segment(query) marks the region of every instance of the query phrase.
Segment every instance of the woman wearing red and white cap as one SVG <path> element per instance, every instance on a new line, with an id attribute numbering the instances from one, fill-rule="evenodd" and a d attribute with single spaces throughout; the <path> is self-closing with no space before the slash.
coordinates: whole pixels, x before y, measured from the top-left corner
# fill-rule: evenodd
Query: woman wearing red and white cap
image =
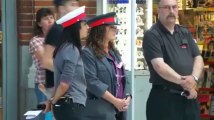
<path id="1" fill-rule="evenodd" d="M 86 42 L 86 46 L 82 52 L 82 56 L 84 64 L 86 81 L 87 81 L 87 95 L 86 108 L 83 115 L 86 120 L 117 120 L 124 120 L 123 116 L 125 116 L 122 112 L 127 110 L 131 99 L 131 94 L 126 94 L 125 87 L 126 80 L 125 77 L 124 66 L 119 53 L 115 47 L 114 42 L 116 35 L 118 31 L 115 25 L 118 25 L 115 20 L 115 13 L 114 12 L 101 15 L 97 16 L 88 21 L 91 28 L 88 38 Z M 114 117 L 117 112 L 119 116 Z"/>
<path id="2" fill-rule="evenodd" d="M 52 98 L 50 101 L 51 105 L 52 104 L 54 116 L 55 116 L 56 120 L 82 120 L 81 114 L 85 107 L 86 97 L 86 83 L 83 64 L 81 56 L 81 40 L 85 39 L 87 37 L 89 28 L 85 20 L 82 20 L 86 17 L 85 10 L 85 6 L 83 6 L 67 14 L 61 18 L 55 23 L 60 24 L 64 27 L 61 37 L 61 39 L 62 43 L 58 46 L 54 52 L 54 70 L 55 80 L 54 78 L 55 91 Z"/>

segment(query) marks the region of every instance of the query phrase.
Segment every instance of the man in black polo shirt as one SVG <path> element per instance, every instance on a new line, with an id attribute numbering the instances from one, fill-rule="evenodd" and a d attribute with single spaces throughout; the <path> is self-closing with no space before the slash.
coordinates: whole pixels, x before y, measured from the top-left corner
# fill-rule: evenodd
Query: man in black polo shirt
<path id="1" fill-rule="evenodd" d="M 46 70 L 46 87 L 51 88 L 49 87 L 53 87 L 54 83 L 54 75 L 52 71 L 53 71 L 53 53 L 56 47 L 60 45 L 61 44 L 60 37 L 61 34 L 63 29 L 62 26 L 55 23 L 48 33 L 46 37 L 45 44 L 45 50 L 43 60 L 43 68 L 47 69 Z M 79 7 L 79 0 L 54 0 L 54 2 L 56 9 L 58 13 L 59 18 L 60 18 L 71 11 Z"/>
<path id="2" fill-rule="evenodd" d="M 159 0 L 158 7 L 158 22 L 151 27 L 145 34 L 143 40 L 143 47 L 144 55 L 149 67 L 150 73 L 150 81 L 153 85 L 147 102 L 147 109 L 146 113 L 147 117 L 147 120 L 200 120 L 200 114 L 199 107 L 197 99 L 196 83 L 203 69 L 203 60 L 199 52 L 197 45 L 194 41 L 192 37 L 190 32 L 185 28 L 176 24 L 175 25 L 176 18 L 178 15 L 178 9 L 177 0 Z"/>

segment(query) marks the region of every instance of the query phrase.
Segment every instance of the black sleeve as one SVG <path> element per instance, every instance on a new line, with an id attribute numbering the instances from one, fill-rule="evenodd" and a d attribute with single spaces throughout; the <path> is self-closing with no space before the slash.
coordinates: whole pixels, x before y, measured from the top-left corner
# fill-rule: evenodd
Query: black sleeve
<path id="1" fill-rule="evenodd" d="M 158 41 L 160 41 L 158 37 L 149 30 L 145 33 L 143 40 L 143 48 L 144 56 L 147 61 L 150 61 L 155 58 L 163 58 L 163 53 L 161 47 L 161 43 Z"/>
<path id="2" fill-rule="evenodd" d="M 63 27 L 62 26 L 55 23 L 50 30 L 47 35 L 45 40 L 45 44 L 48 44 L 53 46 L 56 47 L 60 44 L 60 37 L 63 30 Z"/>
<path id="3" fill-rule="evenodd" d="M 200 55 L 200 52 L 196 42 L 195 41 L 192 36 L 190 32 L 188 32 L 188 35 L 190 42 L 191 47 L 190 45 L 191 49 L 191 52 L 193 57 L 197 57 L 196 56 Z"/>

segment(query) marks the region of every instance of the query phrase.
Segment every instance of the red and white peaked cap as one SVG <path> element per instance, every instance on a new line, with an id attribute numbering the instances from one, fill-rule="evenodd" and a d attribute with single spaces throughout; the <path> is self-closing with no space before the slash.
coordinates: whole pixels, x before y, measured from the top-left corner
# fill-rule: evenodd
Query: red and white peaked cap
<path id="1" fill-rule="evenodd" d="M 80 7 L 68 13 L 56 21 L 57 24 L 61 24 L 64 28 L 71 26 L 73 24 L 74 24 L 79 21 L 84 19 L 86 16 L 85 10 L 85 6 L 81 6 L 83 7 Z"/>
<path id="2" fill-rule="evenodd" d="M 96 16 L 97 17 L 93 17 L 93 18 L 88 20 L 88 22 L 91 28 L 106 24 L 107 25 L 119 25 L 117 22 L 116 17 L 115 19 L 116 13 L 115 12 L 111 12 L 109 13 L 108 13 Z"/>

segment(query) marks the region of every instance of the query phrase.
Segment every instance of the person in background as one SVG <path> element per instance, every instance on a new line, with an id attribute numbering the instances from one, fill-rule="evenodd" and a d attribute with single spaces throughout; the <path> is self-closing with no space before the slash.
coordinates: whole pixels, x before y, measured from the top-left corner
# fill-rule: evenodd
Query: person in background
<path id="1" fill-rule="evenodd" d="M 63 26 L 63 30 L 60 39 L 62 41 L 60 45 L 55 49 L 54 54 L 54 63 L 55 87 L 55 91 L 52 98 L 50 99 L 48 107 L 49 109 L 51 104 L 52 106 L 54 115 L 57 120 L 83 120 L 81 114 L 85 107 L 86 97 L 86 82 L 84 72 L 84 68 L 82 59 L 81 54 L 81 40 L 85 40 L 88 34 L 88 30 L 89 28 L 86 21 L 84 19 L 86 15 L 85 12 L 85 6 L 84 6 L 70 12 L 55 22 L 58 24 L 60 24 Z"/>
<path id="2" fill-rule="evenodd" d="M 86 45 L 82 52 L 82 58 L 84 63 L 86 82 L 87 80 L 87 95 L 86 108 L 83 114 L 84 120 L 115 120 L 116 111 L 120 111 L 117 115 L 117 120 L 123 120 L 123 111 L 127 111 L 131 98 L 131 94 L 125 94 L 125 84 L 126 82 L 123 62 L 121 60 L 120 54 L 114 45 L 114 41 L 116 37 L 117 29 L 114 25 L 118 25 L 115 21 L 115 15 L 114 11 L 113 13 L 109 13 L 102 15 L 97 16 L 88 21 L 89 25 L 91 29 L 90 30 L 89 35 L 86 41 Z"/>
<path id="3" fill-rule="evenodd" d="M 35 35 L 30 41 L 29 46 L 29 50 L 32 56 L 33 62 L 36 68 L 35 85 L 35 91 L 37 99 L 37 102 L 38 104 L 42 102 L 46 101 L 46 97 L 39 89 L 39 85 L 41 84 L 45 84 L 46 77 L 45 75 L 45 71 L 42 67 L 42 60 L 44 53 L 44 40 L 49 30 L 52 26 L 54 24 L 55 18 L 54 20 L 54 15 L 50 9 L 46 8 L 42 8 L 38 10 L 36 14 L 36 20 L 34 28 L 34 35 Z M 40 119 L 40 120 L 44 120 L 44 114 Z"/>
<path id="4" fill-rule="evenodd" d="M 178 5 L 177 0 L 158 0 L 158 19 L 157 23 L 152 26 L 144 35 L 143 42 L 143 49 L 145 58 L 148 64 L 149 69 L 150 73 L 150 81 L 152 84 L 152 88 L 148 97 L 146 110 L 147 120 L 200 120 L 200 113 L 199 106 L 197 98 L 197 93 L 196 88 L 198 79 L 203 71 L 204 64 L 197 45 L 193 39 L 190 32 L 185 28 L 179 25 L 175 24 L 176 20 L 178 16 Z"/>
<path id="5" fill-rule="evenodd" d="M 53 53 L 56 47 L 58 47 L 59 44 L 61 44 L 60 38 L 59 38 L 62 32 L 63 28 L 61 25 L 55 23 L 48 33 L 45 40 L 45 47 L 42 67 L 46 69 L 46 87 L 49 88 L 53 87 L 54 86 L 54 82 L 53 63 Z M 59 18 L 60 18 L 71 11 L 72 11 L 78 8 L 79 6 L 79 1 L 77 0 L 54 0 L 54 5 L 55 5 L 58 17 Z"/>

